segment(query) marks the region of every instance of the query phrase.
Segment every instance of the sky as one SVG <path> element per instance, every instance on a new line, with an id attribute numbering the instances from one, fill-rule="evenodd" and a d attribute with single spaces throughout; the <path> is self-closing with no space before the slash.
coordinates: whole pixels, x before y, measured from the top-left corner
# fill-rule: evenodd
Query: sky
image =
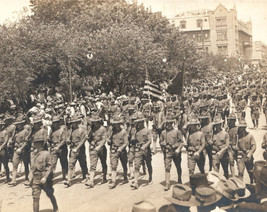
<path id="1" fill-rule="evenodd" d="M 220 3 L 224 5 L 227 9 L 232 9 L 235 3 L 237 11 L 238 18 L 244 21 L 248 21 L 251 17 L 252 23 L 253 41 L 262 41 L 267 45 L 267 11 L 267 0 L 208 0 L 137 0 L 139 4 L 143 3 L 147 7 L 151 7 L 152 11 L 156 12 L 158 11 L 162 11 L 163 15 L 169 18 L 175 16 L 175 14 L 187 11 L 202 9 L 209 9 L 214 10 Z M 11 20 L 15 20 L 19 11 L 22 11 L 23 7 L 29 8 L 30 0 L 0 0 L 0 24 L 4 23 L 7 19 Z"/>

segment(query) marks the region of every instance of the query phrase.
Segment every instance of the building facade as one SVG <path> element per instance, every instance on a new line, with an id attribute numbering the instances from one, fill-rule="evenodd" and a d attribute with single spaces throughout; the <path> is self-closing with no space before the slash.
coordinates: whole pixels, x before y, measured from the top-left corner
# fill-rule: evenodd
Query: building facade
<path id="1" fill-rule="evenodd" d="M 229 10 L 220 4 L 214 11 L 208 10 L 195 11 L 185 12 L 177 15 L 169 21 L 182 31 L 186 33 L 189 39 L 193 39 L 197 44 L 198 48 L 214 54 L 219 54 L 223 55 L 227 57 L 236 57 L 240 58 L 244 60 L 251 60 L 252 52 L 252 25 L 251 21 L 245 22 L 238 20 L 237 16 L 237 12 L 235 7 Z"/>
<path id="2" fill-rule="evenodd" d="M 256 41 L 254 42 L 253 43 L 252 61 L 252 64 L 260 68 L 267 68 L 267 45 L 263 43 L 260 41 Z"/>

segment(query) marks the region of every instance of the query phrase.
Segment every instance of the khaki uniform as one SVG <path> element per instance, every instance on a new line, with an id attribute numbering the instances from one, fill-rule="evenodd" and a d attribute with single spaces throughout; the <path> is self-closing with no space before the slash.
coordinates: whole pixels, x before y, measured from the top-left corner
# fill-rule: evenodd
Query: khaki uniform
<path id="1" fill-rule="evenodd" d="M 212 142 L 213 142 L 212 148 L 212 152 L 213 156 L 212 157 L 213 167 L 214 171 L 219 172 L 219 170 L 220 164 L 221 164 L 224 171 L 224 175 L 227 179 L 228 177 L 228 153 L 227 151 L 229 147 L 229 135 L 228 133 L 224 131 L 221 131 L 216 134 L 213 134 Z"/>
<path id="2" fill-rule="evenodd" d="M 203 151 L 205 147 L 205 137 L 203 133 L 204 132 L 198 131 L 189 135 L 187 140 L 187 144 L 188 162 L 189 173 L 190 175 L 194 174 L 194 172 L 196 164 L 197 164 L 201 173 L 204 173 L 205 158 L 203 152 Z M 198 155 L 195 154 L 198 153 Z"/>
<path id="3" fill-rule="evenodd" d="M 239 175 L 240 178 L 243 178 L 244 174 L 245 166 L 247 170 L 249 175 L 253 177 L 253 172 L 252 174 L 254 163 L 253 164 L 254 159 L 253 156 L 252 156 L 256 149 L 256 143 L 254 138 L 253 135 L 252 135 L 248 133 L 247 135 L 242 138 L 239 137 L 237 145 L 238 145 L 238 159 L 237 163 Z M 249 159 L 247 156 L 250 152 L 251 156 Z"/>
<path id="4" fill-rule="evenodd" d="M 8 182 L 10 178 L 9 177 L 8 157 L 8 154 L 7 149 L 8 148 L 4 147 L 0 150 L 0 164 L 2 163 L 5 169 L 6 173 L 6 178 Z M 1 131 L 0 132 L 0 148 L 8 139 L 8 135 L 6 130 L 5 129 Z"/>

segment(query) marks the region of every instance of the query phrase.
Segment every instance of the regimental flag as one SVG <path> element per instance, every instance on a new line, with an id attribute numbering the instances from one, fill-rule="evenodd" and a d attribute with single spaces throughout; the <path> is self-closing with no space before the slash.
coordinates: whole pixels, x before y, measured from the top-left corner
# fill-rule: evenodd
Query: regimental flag
<path id="1" fill-rule="evenodd" d="M 171 81 L 170 85 L 168 86 L 167 91 L 168 93 L 173 94 L 181 95 L 183 90 L 183 72 L 179 72 Z"/>
<path id="2" fill-rule="evenodd" d="M 160 99 L 162 98 L 162 92 L 159 85 L 155 84 L 156 83 L 152 83 L 148 80 L 145 80 L 145 86 L 144 84 L 143 94 L 147 94 L 148 96 L 152 96 L 157 98 Z"/>

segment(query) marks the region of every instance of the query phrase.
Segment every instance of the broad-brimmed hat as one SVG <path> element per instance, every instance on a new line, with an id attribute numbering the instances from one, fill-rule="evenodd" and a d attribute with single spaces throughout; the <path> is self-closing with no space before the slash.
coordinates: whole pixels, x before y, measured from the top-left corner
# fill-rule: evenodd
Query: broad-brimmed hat
<path id="1" fill-rule="evenodd" d="M 197 118 L 193 118 L 189 120 L 188 125 L 188 126 L 192 125 L 196 125 L 200 124 L 199 120 Z"/>
<path id="2" fill-rule="evenodd" d="M 166 117 L 165 123 L 171 123 L 176 122 L 176 118 L 175 120 L 174 115 L 171 111 L 171 113 L 168 113 Z"/>
<path id="3" fill-rule="evenodd" d="M 214 189 L 227 198 L 233 201 L 238 201 L 239 199 L 239 197 L 237 193 L 237 189 L 235 183 L 229 180 L 225 179 L 220 179 L 216 187 L 213 187 Z"/>
<path id="4" fill-rule="evenodd" d="M 74 116 L 70 118 L 72 119 L 68 122 L 71 123 L 75 123 L 80 122 L 82 117 L 78 115 L 74 115 Z"/>
<path id="5" fill-rule="evenodd" d="M 209 186 L 213 184 L 213 182 L 209 181 L 208 180 L 206 175 L 201 173 L 198 173 L 190 175 L 190 179 L 189 182 L 184 183 L 194 189 L 195 188 L 200 187 L 204 187 L 202 186 L 206 187 Z"/>
<path id="6" fill-rule="evenodd" d="M 215 116 L 214 120 L 212 124 L 215 125 L 222 124 L 223 122 L 222 118 L 219 116 Z"/>
<path id="7" fill-rule="evenodd" d="M 70 105 L 71 106 L 76 106 L 76 103 L 75 102 L 71 102 Z"/>
<path id="8" fill-rule="evenodd" d="M 5 117 L 4 121 L 13 120 L 16 118 L 10 115 L 9 115 Z"/>
<path id="9" fill-rule="evenodd" d="M 112 121 L 111 119 L 111 124 L 115 125 L 116 124 L 123 124 L 124 122 L 123 118 L 118 116 L 116 117 L 114 117 Z"/>
<path id="10" fill-rule="evenodd" d="M 61 118 L 60 116 L 53 116 L 52 121 L 53 123 L 58 122 L 62 119 Z"/>
<path id="11" fill-rule="evenodd" d="M 156 208 L 151 202 L 147 201 L 140 201 L 142 202 L 138 202 L 133 205 L 132 212 L 156 212 Z"/>
<path id="12" fill-rule="evenodd" d="M 243 199 L 247 198 L 251 195 L 250 191 L 246 188 L 246 184 L 243 181 L 236 177 L 231 177 L 233 178 L 228 179 L 233 182 L 236 187 L 236 193 L 238 194 L 239 198 L 239 199 Z"/>
<path id="13" fill-rule="evenodd" d="M 216 187 L 218 183 L 221 179 L 226 180 L 225 176 L 215 171 L 209 171 L 207 174 L 207 180 L 210 182 L 212 182 L 211 186 L 214 188 L 216 188 Z"/>
<path id="14" fill-rule="evenodd" d="M 235 114 L 233 113 L 232 113 L 226 118 L 229 120 L 236 120 L 237 119 Z"/>
<path id="15" fill-rule="evenodd" d="M 100 122 L 102 120 L 99 116 L 98 114 L 94 113 L 93 113 L 90 119 L 91 122 Z"/>
<path id="16" fill-rule="evenodd" d="M 246 129 L 247 125 L 245 120 L 241 120 L 238 125 L 239 128 L 244 127 L 245 127 Z"/>
<path id="17" fill-rule="evenodd" d="M 38 117 L 34 118 L 33 117 L 32 124 L 37 124 L 43 122 L 41 121 L 43 120 Z"/>
<path id="18" fill-rule="evenodd" d="M 143 115 L 142 114 L 138 114 L 137 117 L 137 119 L 133 121 L 136 123 L 145 121 L 145 119 Z"/>
<path id="19" fill-rule="evenodd" d="M 173 186 L 173 190 L 172 197 L 164 197 L 172 203 L 175 204 L 182 206 L 188 207 L 195 206 L 206 206 L 211 205 L 219 201 L 222 197 L 222 195 L 216 192 L 213 188 L 209 187 L 202 187 L 196 188 L 195 196 L 192 196 L 192 190 L 189 186 L 181 184 L 178 184 Z"/>
<path id="20" fill-rule="evenodd" d="M 206 112 L 202 112 L 198 118 L 201 120 L 202 119 L 209 119 L 210 117 L 210 115 Z"/>
<path id="21" fill-rule="evenodd" d="M 17 125 L 25 123 L 25 118 L 24 120 L 23 116 L 19 116 L 21 117 L 18 117 L 14 123 L 16 125 Z"/>

